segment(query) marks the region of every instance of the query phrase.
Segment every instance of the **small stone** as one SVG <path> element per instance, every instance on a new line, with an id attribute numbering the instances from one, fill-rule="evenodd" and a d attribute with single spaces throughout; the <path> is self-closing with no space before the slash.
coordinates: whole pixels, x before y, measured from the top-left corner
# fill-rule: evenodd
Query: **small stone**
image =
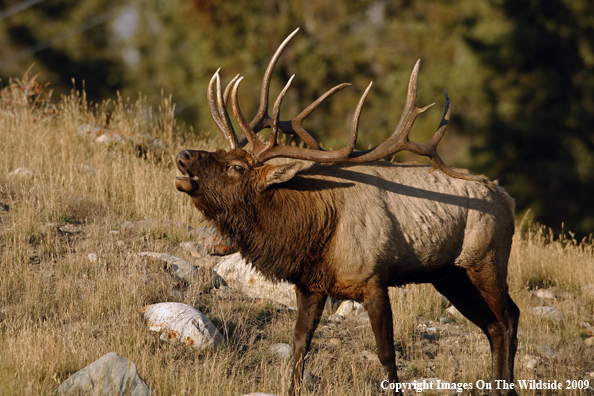
<path id="1" fill-rule="evenodd" d="M 539 360 L 536 358 L 530 358 L 524 365 L 526 368 L 531 370 L 536 368 L 539 364 Z"/>
<path id="2" fill-rule="evenodd" d="M 537 347 L 538 352 L 545 357 L 549 358 L 550 359 L 555 359 L 557 358 L 557 354 L 554 349 L 544 345 Z"/>
<path id="3" fill-rule="evenodd" d="M 341 345 L 342 343 L 341 339 L 337 338 L 333 337 L 335 338 L 332 338 L 328 339 L 327 344 L 328 345 L 332 347 L 337 347 Z"/>
<path id="4" fill-rule="evenodd" d="M 98 257 L 96 253 L 89 253 L 88 256 L 89 261 L 93 263 L 96 263 L 98 261 Z"/>
<path id="5" fill-rule="evenodd" d="M 278 343 L 271 346 L 268 351 L 282 359 L 288 359 L 292 356 L 293 352 L 293 348 L 289 344 L 283 343 Z"/>
<path id="6" fill-rule="evenodd" d="M 174 275 L 185 281 L 190 282 L 199 277 L 197 269 L 186 260 L 182 258 L 172 255 L 163 253 L 149 252 L 142 252 L 137 254 L 140 256 L 146 256 L 155 258 L 163 261 L 171 265 Z"/>
<path id="7" fill-rule="evenodd" d="M 448 324 L 453 323 L 453 320 L 445 316 L 440 316 L 439 319 L 440 324 Z"/>
<path id="8" fill-rule="evenodd" d="M 542 317 L 555 322 L 559 322 L 565 319 L 564 314 L 556 308 L 543 306 L 544 307 L 535 307 L 531 308 L 530 312 L 534 315 Z"/>
<path id="9" fill-rule="evenodd" d="M 555 295 L 550 291 L 545 289 L 538 289 L 535 294 L 535 295 L 537 298 L 546 299 L 555 299 Z"/>
<path id="10" fill-rule="evenodd" d="M 584 340 L 585 345 L 590 346 L 594 346 L 594 337 L 591 337 Z"/>

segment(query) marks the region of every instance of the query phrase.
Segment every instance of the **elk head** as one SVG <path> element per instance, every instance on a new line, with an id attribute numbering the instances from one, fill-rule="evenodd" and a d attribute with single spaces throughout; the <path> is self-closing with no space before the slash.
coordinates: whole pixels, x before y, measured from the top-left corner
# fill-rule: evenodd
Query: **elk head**
<path id="1" fill-rule="evenodd" d="M 273 70 L 283 50 L 291 38 L 298 32 L 298 28 L 286 38 L 276 51 L 265 72 L 261 91 L 259 110 L 251 123 L 246 120 L 239 106 L 237 95 L 241 78 L 237 75 L 223 91 L 217 70 L 209 84 L 207 97 L 212 118 L 229 146 L 229 151 L 218 150 L 214 152 L 187 150 L 180 152 L 176 158 L 178 167 L 184 176 L 177 178 L 176 188 L 191 195 L 198 209 L 210 217 L 224 209 L 229 210 L 245 196 L 262 193 L 268 186 L 290 180 L 300 168 L 298 162 L 280 166 L 264 165 L 267 160 L 280 157 L 313 161 L 323 163 L 346 162 L 368 162 L 378 160 L 403 150 L 429 157 L 432 163 L 431 171 L 438 169 L 452 177 L 464 179 L 482 181 L 479 176 L 455 171 L 445 165 L 437 153 L 436 148 L 447 127 L 451 110 L 451 103 L 446 92 L 444 113 L 438 128 L 431 139 L 424 144 L 409 141 L 408 135 L 417 116 L 430 108 L 433 104 L 419 109 L 416 104 L 417 83 L 420 61 L 414 67 L 409 83 L 405 108 L 397 127 L 391 136 L 376 148 L 363 151 L 354 150 L 358 132 L 358 123 L 363 104 L 371 88 L 371 84 L 367 87 L 358 104 L 352 120 L 349 141 L 344 148 L 333 151 L 324 150 L 319 144 L 303 127 L 304 119 L 330 97 L 351 84 L 340 84 L 329 90 L 290 121 L 279 121 L 280 106 L 294 76 L 288 82 L 275 101 L 271 117 L 268 113 L 269 87 Z M 302 148 L 276 145 L 279 131 L 287 134 L 299 136 L 310 148 Z M 236 135 L 227 111 L 229 97 L 234 115 L 243 133 L 240 137 Z M 268 142 L 263 142 L 256 134 L 264 128 L 271 130 Z M 247 151 L 242 148 L 251 142 L 251 150 Z"/>

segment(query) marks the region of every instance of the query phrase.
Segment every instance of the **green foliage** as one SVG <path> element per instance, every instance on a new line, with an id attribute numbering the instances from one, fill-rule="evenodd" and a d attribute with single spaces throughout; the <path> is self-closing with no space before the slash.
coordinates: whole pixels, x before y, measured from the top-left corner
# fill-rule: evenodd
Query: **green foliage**
<path id="1" fill-rule="evenodd" d="M 447 164 L 465 166 L 498 180 L 516 198 L 518 213 L 532 207 L 536 220 L 558 228 L 562 222 L 581 235 L 594 231 L 594 205 L 589 204 L 594 193 L 594 26 L 591 3 L 580 0 L 479 0 L 438 1 L 376 0 L 289 0 L 284 2 L 267 0 L 233 2 L 220 0 L 140 0 L 125 2 L 92 0 L 81 2 L 54 0 L 41 3 L 0 23 L 0 34 L 8 58 L 23 48 L 85 23 L 95 15 L 113 15 L 113 18 L 27 58 L 0 69 L 3 77 L 18 75 L 34 60 L 39 64 L 35 68 L 60 91 L 69 91 L 73 77 L 79 82 L 85 80 L 90 99 L 113 98 L 119 89 L 123 97 L 137 97 L 141 91 L 154 106 L 172 93 L 177 117 L 200 133 L 215 132 L 206 102 L 206 86 L 218 67 L 224 84 L 239 73 L 245 77 L 238 92 L 243 113 L 249 118 L 256 113 L 263 71 L 279 43 L 297 27 L 301 28 L 280 59 L 272 79 L 271 102 L 293 73 L 297 75 L 284 101 L 280 118 L 289 120 L 334 85 L 349 81 L 354 85 L 338 93 L 307 119 L 305 126 L 327 148 L 338 148 L 346 142 L 350 120 L 361 94 L 370 81 L 375 82 L 362 114 L 358 146 L 361 150 L 385 140 L 396 126 L 404 104 L 409 76 L 416 59 L 422 59 L 419 81 L 419 106 L 437 102 L 436 108 L 418 118 L 410 140 L 425 141 L 431 136 L 441 117 L 442 92 L 445 87 L 453 103 L 452 122 L 438 150 Z M 427 161 L 405 152 L 397 155 L 397 160 Z M 3 1 L 5 8 L 17 1 Z"/>
<path id="2" fill-rule="evenodd" d="M 468 40 L 489 76 L 485 81 L 485 90 L 488 96 L 488 116 L 479 130 L 487 138 L 477 148 L 476 165 L 491 177 L 498 178 L 516 200 L 520 209 L 531 206 L 540 221 L 558 228 L 564 220 L 575 230 L 581 233 L 591 232 L 594 228 L 594 207 L 591 203 L 594 192 L 594 57 L 594 23 L 591 6 L 579 0 L 553 0 L 538 2 L 509 0 L 491 2 L 503 13 L 497 17 L 504 20 L 506 29 L 486 38 L 469 35 Z M 478 27 L 484 21 L 474 21 Z"/>

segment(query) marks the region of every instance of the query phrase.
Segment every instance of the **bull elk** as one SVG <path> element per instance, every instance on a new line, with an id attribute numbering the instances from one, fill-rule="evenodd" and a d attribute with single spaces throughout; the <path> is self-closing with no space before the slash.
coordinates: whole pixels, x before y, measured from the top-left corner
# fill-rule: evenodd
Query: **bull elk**
<path id="1" fill-rule="evenodd" d="M 268 278 L 292 282 L 296 287 L 298 314 L 294 332 L 294 360 L 290 395 L 300 394 L 305 356 L 322 314 L 327 296 L 361 301 L 367 309 L 378 350 L 378 355 L 390 382 L 398 382 L 393 335 L 393 320 L 387 287 L 415 283 L 431 283 L 464 315 L 485 333 L 490 343 L 492 358 L 492 395 L 515 394 L 514 390 L 498 390 L 496 380 L 512 382 L 519 310 L 508 294 L 507 267 L 514 229 L 514 202 L 497 184 L 468 171 L 447 167 L 437 154 L 436 147 L 444 133 L 450 117 L 451 104 L 446 92 L 444 115 L 434 136 L 425 144 L 410 142 L 408 136 L 416 117 L 432 105 L 418 109 L 416 102 L 419 62 L 415 65 L 410 79 L 405 107 L 397 128 L 387 140 L 375 148 L 363 151 L 354 150 L 360 113 L 371 86 L 364 92 L 354 112 L 348 145 L 336 151 L 324 150 L 303 126 L 304 119 L 331 96 L 350 84 L 342 84 L 332 88 L 290 121 L 279 121 L 280 106 L 291 79 L 280 93 L 269 117 L 268 100 L 272 72 L 286 44 L 296 34 L 297 29 L 280 45 L 265 71 L 258 112 L 251 122 L 247 121 L 238 104 L 238 90 L 241 78 L 235 77 L 223 91 L 217 70 L 210 82 L 207 96 L 212 117 L 230 148 L 211 152 L 192 150 L 181 151 L 175 159 L 182 176 L 176 179 L 177 189 L 188 194 L 196 207 L 238 246 L 243 257 Z M 403 149 L 431 159 L 432 167 L 415 163 L 396 164 L 382 159 Z M 278 132 L 299 136 L 309 148 L 277 145 Z M 310 167 L 296 161 L 281 165 L 265 164 L 274 157 L 315 161 Z M 243 133 L 240 137 L 236 135 L 227 111 L 229 100 L 236 120 Z M 256 134 L 264 128 L 270 128 L 269 142 L 263 142 Z M 250 142 L 251 151 L 242 149 Z"/>

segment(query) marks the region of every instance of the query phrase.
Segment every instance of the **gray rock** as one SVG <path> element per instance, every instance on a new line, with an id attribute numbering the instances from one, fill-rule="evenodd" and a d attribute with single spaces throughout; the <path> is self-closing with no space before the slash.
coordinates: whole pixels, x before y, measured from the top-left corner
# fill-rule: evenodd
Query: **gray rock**
<path id="1" fill-rule="evenodd" d="M 87 256 L 90 262 L 95 263 L 98 261 L 98 257 L 96 253 L 89 253 L 88 256 Z"/>
<path id="2" fill-rule="evenodd" d="M 114 352 L 111 352 L 77 372 L 61 384 L 56 393 L 61 396 L 74 395 L 106 395 L 115 396 L 126 395 L 139 396 L 152 395 L 153 391 L 149 387 L 138 374 L 135 364 L 128 359 Z"/>
<path id="3" fill-rule="evenodd" d="M 550 359 L 555 359 L 557 358 L 557 354 L 555 350 L 547 346 L 543 345 L 542 345 L 537 348 L 538 352 L 543 356 Z"/>
<path id="4" fill-rule="evenodd" d="M 215 227 L 201 227 L 191 230 L 190 233 L 197 242 L 203 245 L 209 255 L 228 255 L 239 251 L 238 249 L 229 238 L 221 235 Z"/>
<path id="5" fill-rule="evenodd" d="M 169 264 L 175 276 L 187 282 L 190 282 L 198 278 L 199 276 L 197 269 L 188 261 L 180 257 L 164 253 L 148 252 L 142 252 L 137 254 L 140 256 L 146 256 L 155 258 L 163 261 Z"/>
<path id="6" fill-rule="evenodd" d="M 559 322 L 565 319 L 564 314 L 556 308 L 543 306 L 544 307 L 534 307 L 530 309 L 530 313 L 534 315 L 542 317 L 555 322 Z"/>
<path id="7" fill-rule="evenodd" d="M 282 359 L 286 360 L 290 358 L 291 357 L 293 353 L 293 349 L 291 345 L 284 343 L 278 343 L 271 346 L 268 351 Z"/>
<path id="8" fill-rule="evenodd" d="M 287 282 L 275 282 L 271 281 L 266 278 L 250 264 L 246 263 L 239 253 L 235 253 L 224 258 L 213 268 L 217 273 L 222 276 L 226 283 L 252 298 L 268 299 L 293 308 L 297 307 L 295 290 L 293 285 Z"/>

